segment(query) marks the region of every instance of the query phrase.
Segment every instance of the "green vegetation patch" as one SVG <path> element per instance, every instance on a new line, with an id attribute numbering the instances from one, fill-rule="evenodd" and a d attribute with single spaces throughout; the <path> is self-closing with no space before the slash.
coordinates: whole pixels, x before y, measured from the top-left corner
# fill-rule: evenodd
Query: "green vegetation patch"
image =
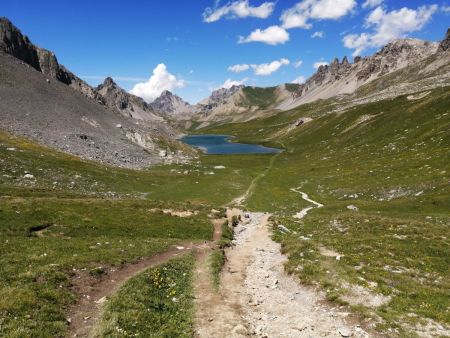
<path id="1" fill-rule="evenodd" d="M 256 106 L 262 109 L 266 109 L 272 105 L 276 102 L 276 87 L 269 87 L 265 88 L 257 87 L 244 87 L 243 89 L 246 99 L 244 102 L 244 105 L 252 106 Z"/>
<path id="2" fill-rule="evenodd" d="M 78 298 L 71 288 L 73 276 L 80 273 L 88 273 L 93 277 L 101 275 L 111 266 L 119 267 L 123 263 L 136 261 L 141 257 L 147 257 L 165 250 L 170 246 L 188 240 L 211 240 L 213 229 L 207 215 L 210 209 L 203 207 L 177 203 L 157 202 L 141 200 L 63 199 L 39 198 L 2 198 L 0 202 L 0 336 L 10 337 L 35 336 L 61 336 L 68 329 L 66 308 Z M 166 214 L 161 210 L 166 208 L 176 210 L 189 210 L 196 213 L 189 217 L 178 217 Z"/>
<path id="3" fill-rule="evenodd" d="M 96 336 L 101 337 L 123 337 L 127 336 L 168 338 L 173 337 L 192 337 L 193 331 L 193 291 L 192 284 L 193 276 L 194 258 L 191 253 L 182 257 L 174 259 L 165 264 L 150 269 L 128 281 L 106 304 L 102 320 Z"/>
<path id="4" fill-rule="evenodd" d="M 222 233 L 221 238 L 216 249 L 211 253 L 209 258 L 212 277 L 214 286 L 218 288 L 220 284 L 220 274 L 224 265 L 226 261 L 225 249 L 230 246 L 232 241 L 234 237 L 234 232 L 232 228 L 228 224 L 227 220 L 222 226 Z"/>

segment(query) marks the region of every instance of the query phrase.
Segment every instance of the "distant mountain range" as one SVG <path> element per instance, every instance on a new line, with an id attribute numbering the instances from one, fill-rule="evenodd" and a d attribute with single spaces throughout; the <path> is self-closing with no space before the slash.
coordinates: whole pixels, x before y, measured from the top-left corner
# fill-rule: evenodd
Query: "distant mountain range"
<path id="1" fill-rule="evenodd" d="M 379 82 L 377 87 L 371 89 L 370 93 L 373 97 L 377 92 L 384 94 L 379 97 L 386 97 L 386 92 L 390 87 L 393 95 L 400 95 L 402 87 L 405 93 L 411 90 L 411 86 L 406 85 L 416 83 L 416 87 L 420 85 L 421 81 L 435 77 L 446 77 L 449 72 L 450 57 L 448 52 L 450 37 L 450 28 L 445 37 L 440 43 L 424 41 L 416 39 L 400 39 L 392 41 L 372 56 L 364 57 L 355 57 L 354 63 L 350 63 L 346 56 L 340 61 L 336 57 L 331 64 L 320 66 L 315 73 L 302 84 L 284 84 L 279 86 L 264 88 L 241 86 L 234 86 L 228 89 L 222 88 L 215 91 L 206 99 L 195 105 L 189 105 L 180 98 L 167 91 L 162 94 L 164 105 L 152 106 L 157 111 L 161 111 L 175 119 L 194 120 L 201 121 L 200 127 L 212 122 L 243 121 L 259 117 L 263 115 L 292 109 L 304 104 L 313 102 L 318 100 L 347 95 L 359 96 L 363 88 L 377 80 L 398 72 L 398 75 L 405 73 L 420 64 L 425 64 L 418 77 L 410 76 L 406 78 L 400 76 L 398 79 L 384 82 Z M 441 85 L 442 81 L 436 81 L 434 85 Z M 413 71 L 410 75 L 417 73 Z"/>
<path id="2" fill-rule="evenodd" d="M 415 39 L 402 39 L 393 41 L 372 56 L 355 58 L 354 63 L 350 63 L 346 57 L 340 61 L 336 58 L 330 65 L 320 66 L 316 72 L 302 84 L 283 84 L 279 86 L 266 88 L 239 86 L 217 89 L 207 98 L 195 105 L 191 105 L 178 96 L 165 90 L 157 99 L 150 103 L 125 91 L 109 77 L 95 89 L 59 63 L 54 53 L 35 45 L 6 18 L 0 18 L 0 128 L 22 136 L 31 137 L 45 144 L 81 157 L 126 167 L 141 167 L 167 161 L 161 154 L 171 154 L 174 161 L 184 161 L 189 149 L 175 139 L 181 134 L 174 126 L 189 127 L 194 120 L 199 128 L 209 124 L 249 120 L 295 108 L 303 104 L 325 99 L 346 97 L 356 103 L 380 100 L 387 97 L 394 97 L 422 88 L 431 88 L 450 84 L 450 28 L 441 43 L 423 41 Z"/>

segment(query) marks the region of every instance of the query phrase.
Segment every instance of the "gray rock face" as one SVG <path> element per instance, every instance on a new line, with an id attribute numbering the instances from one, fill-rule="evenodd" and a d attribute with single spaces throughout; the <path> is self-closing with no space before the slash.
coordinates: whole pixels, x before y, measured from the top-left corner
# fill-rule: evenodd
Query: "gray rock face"
<path id="1" fill-rule="evenodd" d="M 56 57 L 53 52 L 47 50 L 34 45 L 25 35 L 6 18 L 2 17 L 0 20 L 0 50 L 1 50 L 21 60 L 47 76 L 62 82 L 81 92 L 90 98 L 94 99 L 98 99 L 96 94 L 92 87 L 69 71 L 63 66 L 59 64 Z"/>
<path id="2" fill-rule="evenodd" d="M 6 17 L 0 17 L 0 49 L 7 53 L 12 55 L 30 65 L 37 70 L 41 72 L 40 62 L 38 54 L 36 49 L 30 41 L 27 36 L 24 36 Z"/>
<path id="3" fill-rule="evenodd" d="M 450 28 L 448 28 L 445 38 L 443 39 L 439 45 L 438 50 L 439 52 L 443 52 L 447 51 L 450 47 Z"/>
<path id="4" fill-rule="evenodd" d="M 238 86 L 234 85 L 229 88 L 220 88 L 212 92 L 210 96 L 196 105 L 196 110 L 199 111 L 205 112 L 206 114 L 210 111 L 221 105 L 226 104 L 228 99 L 246 86 L 242 85 Z"/>
<path id="5" fill-rule="evenodd" d="M 107 77 L 102 84 L 95 88 L 95 91 L 98 97 L 105 106 L 125 116 L 140 120 L 150 121 L 151 120 L 160 120 L 161 118 L 155 115 L 152 108 L 141 98 L 128 93 L 115 83 L 111 77 Z"/>
<path id="6" fill-rule="evenodd" d="M 153 109 L 155 111 L 167 117 L 171 117 L 176 118 L 182 115 L 187 115 L 191 114 L 194 110 L 193 106 L 186 102 L 180 97 L 174 94 L 167 90 L 164 90 L 158 98 L 153 101 L 150 105 Z"/>

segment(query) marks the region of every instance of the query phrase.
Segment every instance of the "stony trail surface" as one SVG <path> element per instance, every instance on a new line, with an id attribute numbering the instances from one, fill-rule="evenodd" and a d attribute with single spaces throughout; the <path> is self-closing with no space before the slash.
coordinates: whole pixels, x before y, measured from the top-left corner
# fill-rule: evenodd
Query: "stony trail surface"
<path id="1" fill-rule="evenodd" d="M 246 213 L 242 221 L 235 229 L 235 237 L 232 248 L 227 250 L 227 260 L 221 275 L 221 284 L 218 292 L 209 289 L 208 284 L 196 284 L 197 320 L 196 337 L 220 338 L 225 337 L 246 337 L 250 336 L 271 337 L 369 337 L 369 334 L 346 318 L 349 314 L 338 308 L 332 307 L 327 303 L 323 294 L 312 288 L 301 286 L 296 278 L 285 274 L 283 266 L 287 259 L 280 251 L 280 245 L 271 239 L 271 233 L 267 225 L 270 214 L 265 213 Z M 236 215 L 236 208 L 228 212 Z M 202 273 L 208 266 L 202 264 Z"/>

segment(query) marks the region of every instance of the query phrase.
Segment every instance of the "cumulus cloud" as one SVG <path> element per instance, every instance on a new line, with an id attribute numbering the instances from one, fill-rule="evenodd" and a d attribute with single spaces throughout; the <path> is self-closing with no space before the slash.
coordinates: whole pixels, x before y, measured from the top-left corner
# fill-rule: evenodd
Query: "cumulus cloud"
<path id="1" fill-rule="evenodd" d="M 447 14 L 450 14 L 450 6 L 442 6 L 441 9 L 441 11 Z"/>
<path id="2" fill-rule="evenodd" d="M 219 20 L 224 17 L 227 18 L 239 18 L 254 17 L 264 19 L 270 16 L 274 10 L 275 4 L 274 2 L 265 2 L 259 6 L 253 7 L 250 5 L 248 0 L 240 0 L 236 1 L 230 2 L 223 6 L 219 7 L 210 8 L 206 8 L 203 14 L 203 20 L 208 23 L 215 22 Z"/>
<path id="3" fill-rule="evenodd" d="M 303 63 L 303 61 L 301 60 L 299 60 L 295 62 L 294 61 L 293 65 L 295 68 L 299 68 Z"/>
<path id="4" fill-rule="evenodd" d="M 240 37 L 237 43 L 261 42 L 271 45 L 283 44 L 289 40 L 289 33 L 283 28 L 275 25 L 267 28 L 263 30 L 257 29 L 250 34 L 249 36 L 245 37 Z"/>
<path id="5" fill-rule="evenodd" d="M 318 32 L 314 32 L 311 36 L 313 38 L 323 38 L 325 34 L 323 31 L 316 31 Z"/>
<path id="6" fill-rule="evenodd" d="M 282 27 L 286 29 L 295 28 L 301 28 L 308 29 L 312 27 L 312 24 L 308 21 L 312 19 L 319 20 L 336 20 L 350 13 L 357 5 L 356 0 L 303 0 L 291 8 L 284 11 L 279 19 L 282 21 Z"/>
<path id="7" fill-rule="evenodd" d="M 420 7 L 416 10 L 404 7 L 398 10 L 388 12 L 380 6 L 373 10 L 365 20 L 365 28 L 373 28 L 371 33 L 366 32 L 359 34 L 352 34 L 346 35 L 343 39 L 344 46 L 350 49 L 354 49 L 353 57 L 359 55 L 366 49 L 374 47 L 380 47 L 395 39 L 405 37 L 410 33 L 421 30 L 431 19 L 433 14 L 438 10 L 438 5 L 428 5 Z"/>
<path id="8" fill-rule="evenodd" d="M 292 81 L 291 82 L 291 83 L 296 84 L 301 84 L 305 83 L 306 80 L 304 76 L 300 76 L 298 77 Z"/>
<path id="9" fill-rule="evenodd" d="M 229 67 L 228 66 L 228 70 L 232 72 L 237 73 L 243 72 L 249 69 L 250 69 L 250 65 L 246 64 L 235 64 L 237 65 L 233 65 Z"/>
<path id="10" fill-rule="evenodd" d="M 239 86 L 245 84 L 248 80 L 248 78 L 245 78 L 241 80 L 233 80 L 229 78 L 222 84 L 222 85 L 216 88 L 213 89 L 215 90 L 223 88 L 228 89 L 229 89 L 234 86 Z"/>
<path id="11" fill-rule="evenodd" d="M 134 86 L 130 93 L 143 98 L 147 102 L 151 102 L 157 98 L 164 90 L 171 90 L 184 87 L 185 83 L 183 80 L 178 79 L 172 74 L 168 72 L 165 64 L 161 63 L 153 70 L 153 74 L 148 81 L 139 83 Z"/>
<path id="12" fill-rule="evenodd" d="M 271 63 L 267 63 L 256 65 L 251 65 L 251 66 L 254 70 L 255 75 L 264 76 L 265 76 L 269 75 L 278 70 L 284 65 L 289 65 L 290 61 L 285 58 L 281 58 L 283 59 L 272 61 Z"/>
<path id="13" fill-rule="evenodd" d="M 314 68 L 317 69 L 321 66 L 325 66 L 328 65 L 328 62 L 322 61 L 317 61 L 319 62 L 315 62 L 313 65 Z"/>
<path id="14" fill-rule="evenodd" d="M 385 0 L 367 0 L 363 3 L 362 7 L 365 9 L 366 8 L 374 8 L 381 5 L 384 1 Z"/>
<path id="15" fill-rule="evenodd" d="M 245 71 L 249 69 L 253 69 L 255 75 L 262 76 L 266 76 L 271 74 L 279 70 L 282 66 L 291 64 L 289 60 L 285 58 L 281 58 L 283 59 L 273 61 L 269 63 L 257 64 L 239 64 L 228 67 L 228 70 L 236 73 Z"/>

